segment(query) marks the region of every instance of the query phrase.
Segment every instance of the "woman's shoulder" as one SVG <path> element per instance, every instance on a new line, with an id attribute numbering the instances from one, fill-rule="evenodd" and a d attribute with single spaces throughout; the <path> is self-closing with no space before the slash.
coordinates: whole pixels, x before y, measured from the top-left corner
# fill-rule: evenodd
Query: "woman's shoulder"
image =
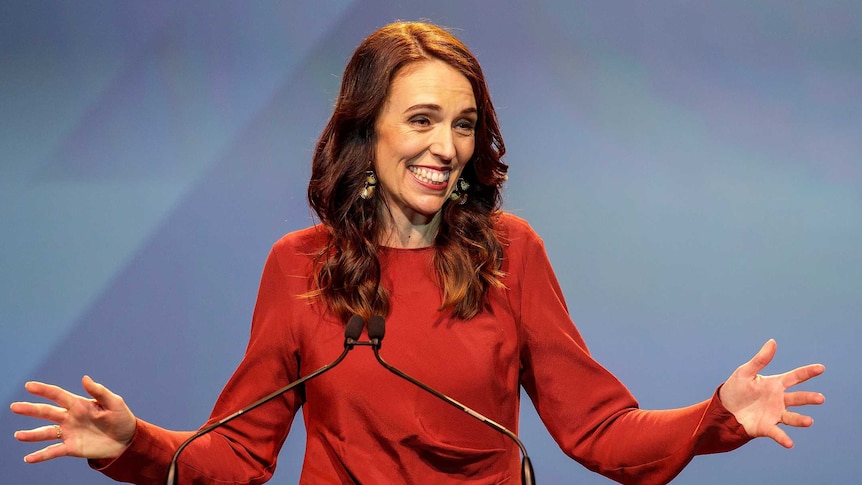
<path id="1" fill-rule="evenodd" d="M 313 257 L 319 254 L 325 246 L 328 239 L 328 232 L 323 225 L 319 224 L 297 230 L 291 231 L 283 236 L 273 244 L 272 252 L 281 258 L 302 257 Z"/>
<path id="2" fill-rule="evenodd" d="M 514 245 L 522 248 L 524 244 L 541 243 L 541 239 L 526 219 L 507 212 L 500 212 L 496 218 L 495 223 L 495 228 L 503 243 L 507 247 Z"/>

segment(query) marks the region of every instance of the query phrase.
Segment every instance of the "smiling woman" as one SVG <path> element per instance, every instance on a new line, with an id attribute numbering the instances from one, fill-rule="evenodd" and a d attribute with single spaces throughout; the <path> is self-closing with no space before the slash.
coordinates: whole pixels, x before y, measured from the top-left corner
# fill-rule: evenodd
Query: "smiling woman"
<path id="1" fill-rule="evenodd" d="M 275 243 L 264 268 L 246 354 L 221 394 L 205 428 L 229 416 L 237 417 L 189 444 L 177 462 L 180 483 L 263 483 L 272 476 L 279 451 L 300 408 L 308 431 L 301 483 L 513 484 L 519 474 L 519 447 L 499 433 L 390 373 L 365 353 L 342 359 L 360 335 L 354 323 L 349 338 L 343 339 L 345 322 L 376 321 L 375 339 L 382 338 L 382 317 L 386 317 L 387 360 L 508 429 L 517 431 L 521 388 L 530 396 L 545 426 L 564 452 L 590 469 L 623 483 L 658 484 L 672 480 L 695 455 L 732 450 L 761 435 L 789 448 L 793 443 L 779 425 L 810 426 L 813 420 L 787 408 L 824 402 L 821 394 L 786 390 L 825 371 L 815 363 L 773 377 L 759 374 L 776 353 L 775 341 L 768 341 L 754 357 L 734 371 L 712 396 L 694 405 L 671 410 L 643 411 L 626 387 L 592 357 L 571 318 L 542 241 L 525 220 L 500 210 L 500 189 L 509 167 L 500 160 L 505 150 L 481 69 L 464 45 L 444 29 L 425 23 L 394 23 L 375 32 L 358 47 L 346 69 L 336 107 L 315 151 L 308 198 L 322 223 L 286 235 Z M 61 441 L 24 457 L 30 464 L 62 456 L 79 456 L 113 479 L 142 484 L 161 484 L 175 452 L 193 433 L 166 430 L 135 417 L 120 397 L 87 377 L 82 382 L 91 400 L 54 386 L 30 381 L 26 390 L 57 405 L 17 402 L 12 412 L 50 421 L 54 424 L 16 433 L 21 441 Z M 281 389 L 287 382 L 303 383 L 295 392 L 275 393 L 256 410 L 234 414 L 270 390 Z M 340 352 L 339 366 L 317 379 L 301 380 L 328 366 Z"/>
<path id="2" fill-rule="evenodd" d="M 380 264 L 375 255 L 379 246 L 406 247 L 435 246 L 433 263 L 440 280 L 444 307 L 453 309 L 458 318 L 471 318 L 481 311 L 488 289 L 500 286 L 502 247 L 492 217 L 501 207 L 500 189 L 509 167 L 501 161 L 505 148 L 482 70 L 474 55 L 456 38 L 441 28 L 423 23 L 395 23 L 375 31 L 357 47 L 342 76 L 341 90 L 333 113 L 317 144 L 307 196 L 312 207 L 332 234 L 310 296 L 323 294 L 337 314 L 346 321 L 353 313 L 369 317 L 389 312 L 389 289 L 379 283 Z M 384 192 L 379 197 L 358 199 L 352 195 L 361 191 L 373 171 Z M 455 179 L 441 186 L 421 181 L 447 174 Z M 414 177 L 420 167 L 425 172 Z"/>
<path id="3" fill-rule="evenodd" d="M 451 195 L 462 172 L 474 151 L 474 130 L 477 114 L 471 85 L 463 75 L 442 61 L 430 60 L 410 65 L 397 74 L 391 85 L 389 95 L 375 125 L 376 147 L 373 165 L 383 190 L 389 217 L 389 235 L 380 243 L 393 247 L 424 247 L 432 245 L 440 222 L 441 208 Z"/>

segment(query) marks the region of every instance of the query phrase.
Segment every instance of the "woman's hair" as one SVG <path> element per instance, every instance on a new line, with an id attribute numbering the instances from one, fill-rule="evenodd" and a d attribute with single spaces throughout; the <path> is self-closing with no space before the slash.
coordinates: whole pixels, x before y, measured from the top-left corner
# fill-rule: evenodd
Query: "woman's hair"
<path id="1" fill-rule="evenodd" d="M 505 179 L 508 166 L 501 161 L 505 149 L 484 77 L 478 62 L 462 42 L 440 27 L 422 22 L 400 22 L 385 26 L 367 37 L 357 48 L 344 71 L 340 91 L 331 117 L 320 137 L 314 154 L 308 194 L 309 203 L 330 235 L 327 245 L 317 258 L 313 276 L 313 287 L 306 297 L 322 297 L 331 310 L 345 321 L 354 313 L 369 318 L 372 314 L 387 315 L 389 307 L 388 292 L 380 283 L 380 266 L 376 251 L 385 229 L 381 219 L 385 202 L 379 193 L 367 200 L 359 197 L 366 180 L 366 171 L 372 169 L 376 137 L 374 127 L 395 76 L 409 64 L 432 59 L 441 60 L 463 74 L 471 84 L 478 112 L 474 151 L 461 176 L 470 184 L 464 205 L 450 200 L 444 204 L 441 223 L 434 244 L 434 264 L 440 282 L 443 304 L 441 310 L 450 309 L 457 318 L 468 319 L 481 312 L 487 302 L 487 289 L 501 286 L 502 245 L 494 228 L 494 219 L 501 209 L 500 187 Z"/>

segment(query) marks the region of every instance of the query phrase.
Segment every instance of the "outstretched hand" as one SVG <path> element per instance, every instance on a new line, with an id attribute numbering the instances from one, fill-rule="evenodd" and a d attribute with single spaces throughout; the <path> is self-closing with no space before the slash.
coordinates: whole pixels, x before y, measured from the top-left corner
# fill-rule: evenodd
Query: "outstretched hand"
<path id="1" fill-rule="evenodd" d="M 17 414 L 46 420 L 54 423 L 29 430 L 18 431 L 13 435 L 17 440 L 26 442 L 59 441 L 24 457 L 26 463 L 36 463 L 63 456 L 68 456 L 94 459 L 118 457 L 125 449 L 135 433 L 136 419 L 121 397 L 86 376 L 82 380 L 83 387 L 93 400 L 72 393 L 57 386 L 36 382 L 25 383 L 26 390 L 32 394 L 54 402 L 58 405 L 41 403 L 17 402 L 11 404 L 11 411 Z"/>
<path id="2" fill-rule="evenodd" d="M 786 448 L 792 448 L 793 441 L 778 424 L 796 427 L 808 427 L 814 423 L 811 417 L 787 409 L 790 407 L 822 404 L 825 400 L 823 395 L 816 392 L 800 391 L 786 392 L 786 390 L 823 373 L 826 368 L 820 364 L 814 364 L 803 366 L 782 374 L 765 376 L 759 374 L 771 361 L 776 352 L 777 344 L 770 338 L 751 360 L 736 369 L 719 391 L 719 396 L 723 405 L 731 412 L 751 437 L 769 437 Z"/>

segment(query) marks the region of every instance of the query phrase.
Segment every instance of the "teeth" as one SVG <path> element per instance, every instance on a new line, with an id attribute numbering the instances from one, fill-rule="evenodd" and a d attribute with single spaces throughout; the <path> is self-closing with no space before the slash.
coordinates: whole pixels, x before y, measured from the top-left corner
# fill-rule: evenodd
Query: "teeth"
<path id="1" fill-rule="evenodd" d="M 426 183 L 441 184 L 449 180 L 450 171 L 444 171 L 430 170 L 426 168 L 410 166 L 409 169 L 418 179 Z"/>

